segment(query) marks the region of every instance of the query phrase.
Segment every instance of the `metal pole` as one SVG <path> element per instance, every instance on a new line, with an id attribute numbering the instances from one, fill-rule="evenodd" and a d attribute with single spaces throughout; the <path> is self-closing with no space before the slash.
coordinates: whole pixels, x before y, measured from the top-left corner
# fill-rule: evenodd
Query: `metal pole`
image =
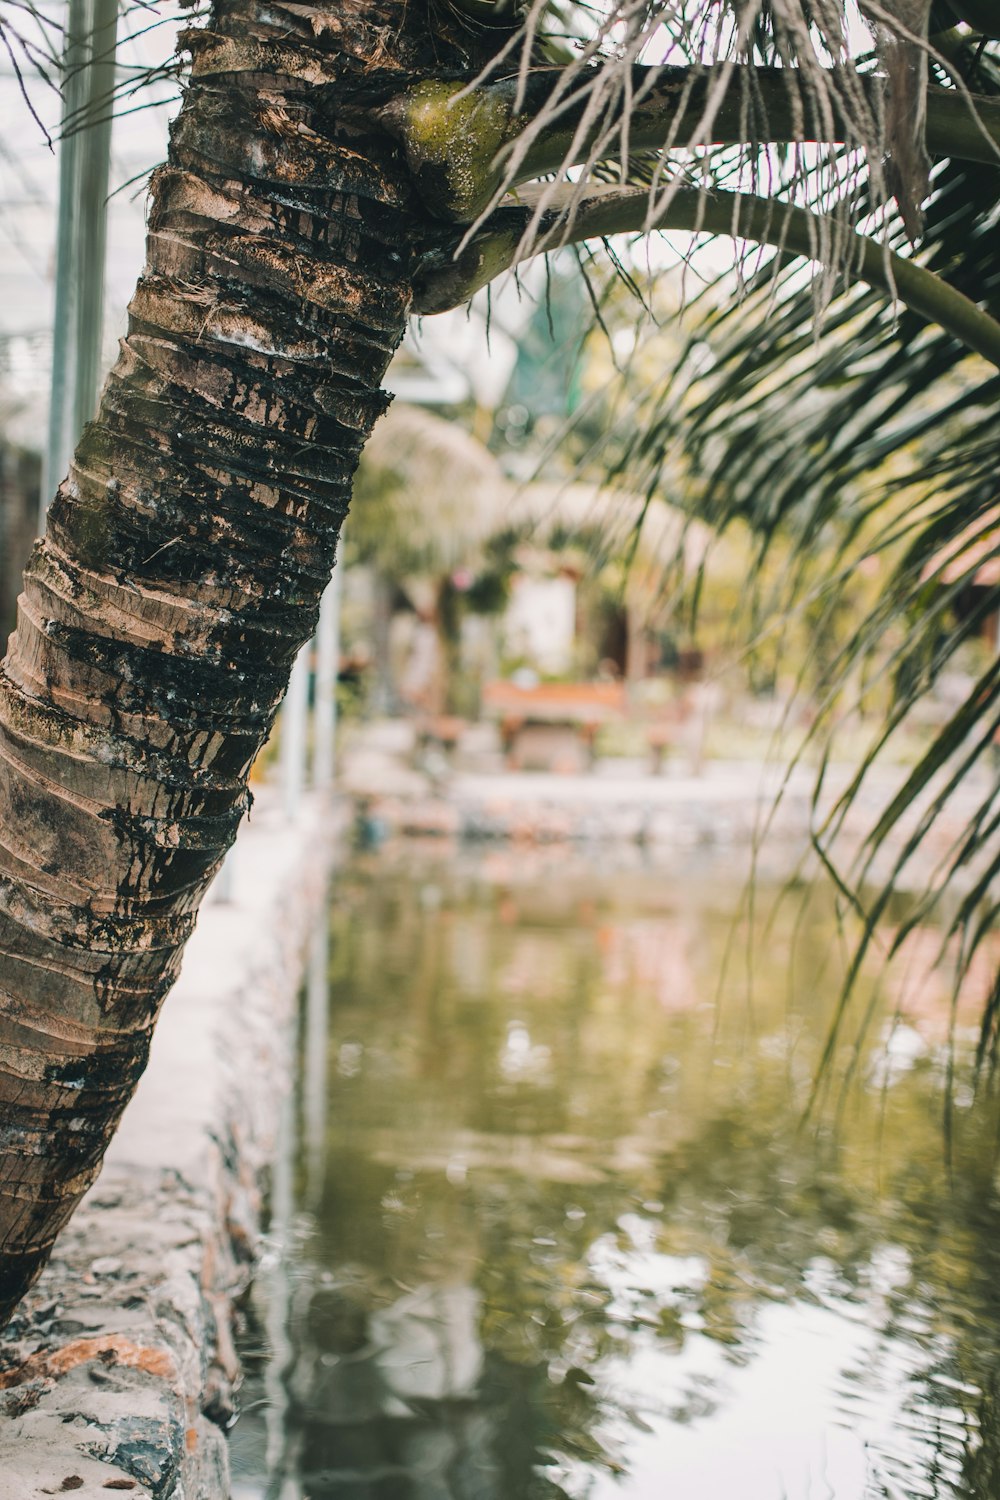
<path id="1" fill-rule="evenodd" d="M 107 209 L 117 40 L 118 0 L 92 0 L 91 56 L 88 71 L 87 110 L 80 151 L 80 290 L 77 313 L 78 338 L 77 357 L 78 372 L 73 419 L 76 434 L 96 415 L 102 369 L 104 290 L 107 237 Z"/>
<path id="2" fill-rule="evenodd" d="M 236 847 L 235 843 L 227 852 L 212 886 L 212 893 L 216 901 L 227 904 L 233 902 L 235 887 L 235 867 Z"/>
<path id="3" fill-rule="evenodd" d="M 295 1206 L 296 1116 L 295 1089 L 289 1085 L 285 1091 L 280 1114 L 271 1182 L 270 1244 L 262 1275 L 265 1289 L 265 1323 L 269 1353 L 264 1379 L 266 1399 L 265 1414 L 266 1443 L 265 1464 L 267 1500 L 302 1500 L 302 1490 L 294 1474 L 294 1456 L 289 1446 L 290 1395 L 287 1380 L 294 1367 L 296 1354 L 291 1334 L 293 1278 L 291 1233 Z M 287 1073 L 291 1077 L 295 1064 L 297 1026 L 294 1021 L 286 1027 Z"/>
<path id="4" fill-rule="evenodd" d="M 317 655 L 314 715 L 313 785 L 316 790 L 327 793 L 332 789 L 335 773 L 335 739 L 337 716 L 336 691 L 340 649 L 340 617 L 341 571 L 336 567 L 322 599 L 316 638 Z"/>
<path id="5" fill-rule="evenodd" d="M 101 368 L 108 184 L 117 41 L 118 0 L 69 0 L 63 63 L 64 91 L 61 131 L 53 354 L 48 438 L 43 462 L 40 513 L 42 525 L 56 487 L 67 474 L 71 455 L 83 427 L 95 414 Z"/>
<path id="6" fill-rule="evenodd" d="M 298 814 L 305 785 L 308 714 L 308 696 L 312 642 L 308 642 L 301 650 L 293 667 L 281 715 L 281 766 L 285 811 L 288 820 L 294 820 Z"/>
<path id="7" fill-rule="evenodd" d="M 329 916 L 328 903 L 323 906 L 312 940 L 306 988 L 306 1004 L 303 1073 L 303 1142 L 305 1149 L 306 1181 L 305 1202 L 312 1211 L 318 1212 L 323 1193 L 328 1104 Z"/>

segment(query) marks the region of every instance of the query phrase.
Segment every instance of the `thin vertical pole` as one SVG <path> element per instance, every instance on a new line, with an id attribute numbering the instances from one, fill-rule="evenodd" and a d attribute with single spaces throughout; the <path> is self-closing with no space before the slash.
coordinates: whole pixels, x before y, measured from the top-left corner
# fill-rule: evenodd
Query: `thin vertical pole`
<path id="1" fill-rule="evenodd" d="M 324 904 L 312 938 L 306 987 L 305 1028 L 303 1068 L 303 1142 L 305 1149 L 306 1181 L 305 1199 L 308 1207 L 315 1212 L 320 1205 L 324 1183 L 325 1149 L 328 1114 L 328 1074 L 329 944 L 328 905 Z"/>
<path id="2" fill-rule="evenodd" d="M 235 870 L 236 844 L 229 848 L 225 855 L 221 866 L 212 885 L 212 892 L 216 901 L 228 904 L 233 901 L 235 888 Z"/>
<path id="3" fill-rule="evenodd" d="M 77 360 L 78 373 L 73 412 L 74 433 L 78 435 L 96 413 L 102 369 L 103 319 L 107 237 L 107 211 L 115 77 L 118 14 L 118 0 L 92 0 L 91 56 L 87 74 L 87 103 L 85 120 L 81 122 L 79 237 L 80 247 L 80 289 L 77 314 L 78 339 Z"/>
<path id="4" fill-rule="evenodd" d="M 308 698 L 311 649 L 312 643 L 308 642 L 300 651 L 293 668 L 282 709 L 280 726 L 281 740 L 281 767 L 285 812 L 289 820 L 294 820 L 298 814 L 305 785 L 308 715 Z"/>
<path id="5" fill-rule="evenodd" d="M 269 1250 L 262 1279 L 265 1287 L 265 1323 L 269 1353 L 264 1379 L 266 1400 L 265 1413 L 266 1442 L 265 1463 L 267 1500 L 301 1500 L 301 1489 L 292 1472 L 293 1460 L 288 1441 L 289 1391 L 286 1379 L 294 1367 L 296 1351 L 291 1338 L 292 1291 L 291 1238 L 295 1204 L 296 1104 L 294 1087 L 285 1090 L 281 1108 L 271 1180 Z M 294 1020 L 284 1029 L 288 1051 L 287 1072 L 290 1077 L 295 1067 L 297 1024 Z"/>
<path id="6" fill-rule="evenodd" d="M 316 638 L 317 657 L 315 691 L 314 720 L 313 785 L 317 791 L 328 793 L 333 785 L 336 767 L 335 754 L 335 741 L 337 717 L 336 691 L 340 648 L 340 595 L 341 571 L 336 567 L 322 599 Z"/>
<path id="7" fill-rule="evenodd" d="M 84 425 L 95 413 L 101 368 L 109 165 L 116 62 L 118 0 L 69 0 L 63 63 L 64 91 L 61 131 L 53 354 L 48 438 L 43 462 L 40 513 L 42 523 L 56 487 L 67 473 L 72 452 Z"/>

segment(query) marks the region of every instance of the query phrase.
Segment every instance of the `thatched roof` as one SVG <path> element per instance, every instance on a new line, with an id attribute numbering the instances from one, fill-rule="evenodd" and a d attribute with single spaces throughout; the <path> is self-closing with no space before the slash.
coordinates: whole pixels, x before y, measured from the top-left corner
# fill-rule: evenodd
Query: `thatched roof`
<path id="1" fill-rule="evenodd" d="M 573 550 L 575 537 L 584 572 L 613 560 L 629 559 L 625 596 L 642 609 L 672 593 L 683 580 L 690 580 L 702 569 L 710 569 L 713 579 L 730 581 L 745 574 L 747 566 L 745 548 L 732 536 L 719 537 L 709 526 L 659 498 L 650 500 L 631 492 L 580 482 L 553 483 L 541 482 L 519 488 L 508 511 L 508 524 L 524 529 L 528 547 L 564 557 Z"/>
<path id="2" fill-rule="evenodd" d="M 661 594 L 667 574 L 691 577 L 709 558 L 726 573 L 742 565 L 731 540 L 720 541 L 708 526 L 661 500 L 580 481 L 513 484 L 489 449 L 457 422 L 439 417 L 423 408 L 397 403 L 375 427 L 359 471 L 347 534 L 358 553 L 401 580 L 434 579 L 481 564 L 485 544 L 503 530 L 522 534 L 524 563 L 565 560 L 575 547 L 584 572 L 613 558 L 631 558 L 627 593 L 636 598 Z"/>
<path id="3" fill-rule="evenodd" d="M 440 577 L 464 566 L 474 566 L 485 542 L 503 526 L 512 489 L 494 455 L 460 425 L 421 408 L 397 403 L 376 426 L 366 447 L 355 486 L 348 535 L 363 554 L 378 552 L 382 566 L 399 573 L 430 573 Z"/>

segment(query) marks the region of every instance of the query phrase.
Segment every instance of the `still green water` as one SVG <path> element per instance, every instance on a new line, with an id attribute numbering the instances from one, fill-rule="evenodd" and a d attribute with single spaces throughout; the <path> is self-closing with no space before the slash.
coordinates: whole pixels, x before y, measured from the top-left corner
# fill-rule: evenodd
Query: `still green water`
<path id="1" fill-rule="evenodd" d="M 946 982 L 932 971 L 933 934 L 908 986 L 862 978 L 818 1107 L 804 1118 L 843 975 L 843 944 L 830 901 L 794 894 L 749 933 L 739 862 L 690 854 L 669 871 L 540 851 L 484 850 L 447 859 L 408 849 L 360 858 L 336 878 L 321 1006 L 314 983 L 299 1095 L 288 1112 L 293 1175 L 280 1186 L 275 1248 L 249 1311 L 243 1351 L 250 1370 L 232 1443 L 237 1496 L 308 1500 L 863 1500 L 873 1497 L 1000 1497 L 1000 1204 L 994 1183 L 998 1110 L 992 1089 L 972 1089 L 975 1007 L 951 1017 Z"/>

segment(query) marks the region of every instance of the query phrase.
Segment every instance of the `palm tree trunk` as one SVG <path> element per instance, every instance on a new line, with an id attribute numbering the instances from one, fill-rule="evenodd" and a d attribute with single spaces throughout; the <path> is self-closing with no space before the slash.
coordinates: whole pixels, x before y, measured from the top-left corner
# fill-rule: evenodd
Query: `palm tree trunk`
<path id="1" fill-rule="evenodd" d="M 151 1032 L 204 893 L 249 803 L 247 772 L 271 725 L 296 653 L 315 625 L 360 449 L 387 400 L 378 388 L 404 328 L 419 218 L 397 149 L 370 121 L 367 109 L 432 64 L 429 17 L 401 0 L 344 0 L 335 7 L 218 0 L 207 30 L 190 34 L 194 73 L 164 167 L 154 177 L 146 268 L 131 305 L 128 336 L 27 569 L 16 629 L 0 674 L 0 1318 L 4 1322 L 47 1258 L 54 1238 L 93 1177 L 145 1063 Z"/>

